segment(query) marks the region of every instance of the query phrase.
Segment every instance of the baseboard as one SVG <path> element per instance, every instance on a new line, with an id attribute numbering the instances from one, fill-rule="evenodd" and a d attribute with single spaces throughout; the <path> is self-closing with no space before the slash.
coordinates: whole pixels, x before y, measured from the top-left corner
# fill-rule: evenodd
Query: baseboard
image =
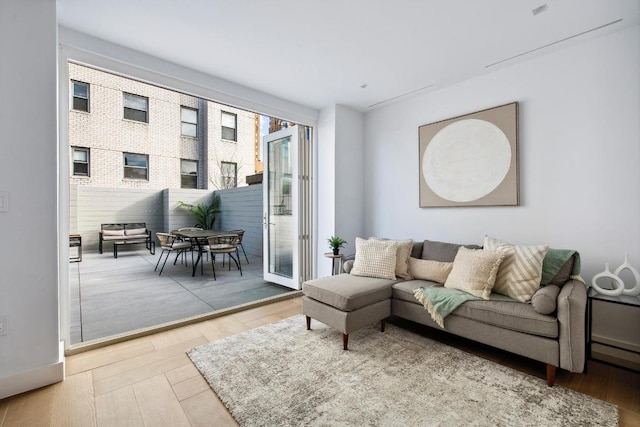
<path id="1" fill-rule="evenodd" d="M 593 339 L 597 341 L 592 344 L 592 358 L 635 370 L 640 371 L 640 346 L 635 344 L 616 340 L 611 338 L 593 335 Z"/>
<path id="2" fill-rule="evenodd" d="M 6 377 L 0 379 L 0 399 L 15 395 L 55 383 L 63 381 L 65 377 L 64 352 L 64 342 L 61 341 L 59 345 L 59 354 L 58 361 L 52 364 L 16 374 Z"/>

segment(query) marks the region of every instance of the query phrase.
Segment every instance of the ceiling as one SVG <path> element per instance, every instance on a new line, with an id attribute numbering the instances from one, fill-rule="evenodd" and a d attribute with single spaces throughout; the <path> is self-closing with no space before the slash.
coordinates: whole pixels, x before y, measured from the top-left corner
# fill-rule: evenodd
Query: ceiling
<path id="1" fill-rule="evenodd" d="M 638 24 L 640 20 L 640 0 L 628 0 L 291 0 L 57 0 L 59 25 L 267 93 L 318 109 L 334 104 L 342 104 L 363 112 L 430 91 L 598 36 Z M 532 11 L 541 7 L 539 14 Z"/>

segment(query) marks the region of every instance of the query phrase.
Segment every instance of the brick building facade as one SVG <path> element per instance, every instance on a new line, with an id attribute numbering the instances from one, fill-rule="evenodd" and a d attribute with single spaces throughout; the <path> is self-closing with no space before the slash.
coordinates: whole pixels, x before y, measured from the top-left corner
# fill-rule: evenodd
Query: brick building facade
<path id="1" fill-rule="evenodd" d="M 76 64 L 69 63 L 70 93 L 69 133 L 70 183 L 84 186 L 118 188 L 196 188 L 213 190 L 245 185 L 246 176 L 254 174 L 256 168 L 255 145 L 259 137 L 259 119 L 256 114 L 241 110 Z"/>

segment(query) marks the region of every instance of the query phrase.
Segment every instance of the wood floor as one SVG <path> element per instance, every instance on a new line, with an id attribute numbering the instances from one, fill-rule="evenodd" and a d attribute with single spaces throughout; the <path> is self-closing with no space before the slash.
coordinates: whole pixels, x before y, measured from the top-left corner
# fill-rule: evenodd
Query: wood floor
<path id="1" fill-rule="evenodd" d="M 63 382 L 23 394 L 0 400 L 0 426 L 165 426 L 218 426 L 237 425 L 192 364 L 184 352 L 196 346 L 301 313 L 301 298 L 295 298 L 156 334 L 71 356 L 66 359 L 67 379 Z M 640 374 L 591 361 L 588 374 L 571 374 L 559 369 L 557 379 L 558 384 L 612 403 L 620 407 L 620 426 L 640 426 Z M 545 373 L 544 365 L 464 340 L 458 340 L 430 329 L 407 325 L 420 333 L 442 341 L 448 341 L 463 349 L 542 378 Z"/>

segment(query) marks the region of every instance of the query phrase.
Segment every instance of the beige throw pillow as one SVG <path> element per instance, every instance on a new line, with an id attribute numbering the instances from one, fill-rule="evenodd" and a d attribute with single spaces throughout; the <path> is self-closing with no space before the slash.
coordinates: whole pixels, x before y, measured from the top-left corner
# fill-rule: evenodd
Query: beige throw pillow
<path id="1" fill-rule="evenodd" d="M 505 295 L 522 302 L 529 302 L 534 294 L 539 289 L 542 276 L 542 267 L 544 258 L 549 248 L 547 245 L 531 246 L 519 246 L 506 243 L 485 235 L 484 246 L 485 249 L 502 251 L 505 255 L 502 263 L 500 266 L 493 291 L 497 293 Z"/>
<path id="2" fill-rule="evenodd" d="M 356 237 L 356 251 L 354 263 L 350 273 L 351 275 L 370 277 L 388 279 L 395 279 L 397 246 L 396 242 L 392 240 L 368 239 L 368 240 Z"/>
<path id="3" fill-rule="evenodd" d="M 409 270 L 414 279 L 427 280 L 443 284 L 445 283 L 453 267 L 453 262 L 443 262 L 419 259 L 410 257 L 409 260 Z"/>
<path id="4" fill-rule="evenodd" d="M 499 267 L 504 257 L 504 253 L 500 251 L 486 250 L 472 250 L 461 246 L 454 260 L 452 270 L 445 282 L 445 287 L 459 289 L 483 299 L 489 299 L 490 294 L 495 282 Z"/>
<path id="5" fill-rule="evenodd" d="M 395 273 L 396 277 L 406 280 L 412 280 L 413 278 L 410 272 L 409 265 L 409 260 L 413 246 L 413 242 L 412 238 L 407 240 L 396 240 L 397 245 L 396 262 L 396 268 Z M 370 237 L 370 239 L 387 240 L 391 239 L 382 239 L 374 237 Z"/>

